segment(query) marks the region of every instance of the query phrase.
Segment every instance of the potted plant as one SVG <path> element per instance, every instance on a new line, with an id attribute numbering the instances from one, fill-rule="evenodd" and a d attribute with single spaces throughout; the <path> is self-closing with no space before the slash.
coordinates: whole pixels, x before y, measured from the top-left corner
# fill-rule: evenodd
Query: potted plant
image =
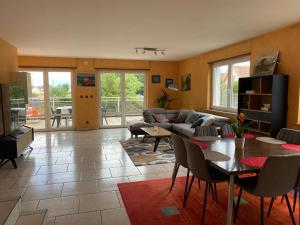
<path id="1" fill-rule="evenodd" d="M 240 113 L 238 117 L 238 119 L 236 123 L 232 124 L 233 129 L 236 136 L 235 142 L 236 146 L 236 148 L 244 148 L 245 139 L 244 135 L 247 131 L 248 133 L 248 128 L 250 123 L 249 121 L 245 121 L 246 117 L 247 116 L 243 113 Z"/>
<path id="2" fill-rule="evenodd" d="M 170 96 L 163 88 L 162 90 L 163 94 L 156 100 L 157 104 L 158 107 L 163 108 L 168 108 L 169 105 L 172 100 L 170 97 Z"/>

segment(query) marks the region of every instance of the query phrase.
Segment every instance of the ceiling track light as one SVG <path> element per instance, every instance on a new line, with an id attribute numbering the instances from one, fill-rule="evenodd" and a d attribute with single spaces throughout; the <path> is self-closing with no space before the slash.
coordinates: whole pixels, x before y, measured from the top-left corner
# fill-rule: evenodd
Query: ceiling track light
<path id="1" fill-rule="evenodd" d="M 165 55 L 166 49 L 151 48 L 149 47 L 139 47 L 135 48 L 136 55 L 137 54 L 141 52 L 142 54 L 146 54 L 147 52 L 151 52 L 155 55 L 162 54 L 160 55 Z"/>

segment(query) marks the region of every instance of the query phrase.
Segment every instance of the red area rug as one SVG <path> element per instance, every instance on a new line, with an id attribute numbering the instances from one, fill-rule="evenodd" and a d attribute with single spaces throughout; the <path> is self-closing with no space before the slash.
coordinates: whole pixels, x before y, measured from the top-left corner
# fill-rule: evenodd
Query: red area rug
<path id="1" fill-rule="evenodd" d="M 185 178 L 180 176 L 176 181 L 176 185 L 170 194 L 169 191 L 171 180 L 167 179 L 155 180 L 118 184 L 131 224 L 132 225 L 199 225 L 200 223 L 203 201 L 204 189 L 205 185 L 201 181 L 201 188 L 199 191 L 197 183 L 195 181 L 190 196 L 186 209 L 182 207 Z M 206 213 L 205 225 L 218 225 L 226 224 L 227 192 L 227 184 L 217 184 L 218 192 L 218 204 L 213 199 L 209 192 Z M 256 225 L 260 224 L 259 198 L 244 193 L 242 197 L 249 203 L 240 206 L 237 222 L 236 224 L 249 225 Z M 265 216 L 265 224 L 270 225 L 283 225 L 291 224 L 286 204 L 280 204 L 280 197 L 274 203 L 271 215 L 269 218 Z M 270 199 L 265 199 L 265 215 L 267 211 L 270 201 Z M 298 209 L 295 214 L 296 221 L 298 224 Z M 235 189 L 235 197 L 239 190 Z M 293 196 L 289 196 L 291 201 Z"/>

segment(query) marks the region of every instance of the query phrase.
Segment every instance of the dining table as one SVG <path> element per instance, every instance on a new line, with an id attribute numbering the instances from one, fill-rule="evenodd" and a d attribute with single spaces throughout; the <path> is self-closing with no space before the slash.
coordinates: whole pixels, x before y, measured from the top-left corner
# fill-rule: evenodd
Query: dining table
<path id="1" fill-rule="evenodd" d="M 240 161 L 241 159 L 257 157 L 268 157 L 274 155 L 279 155 L 300 154 L 300 152 L 293 151 L 285 149 L 279 144 L 273 144 L 260 141 L 255 138 L 246 139 L 245 144 L 243 149 L 236 148 L 234 138 L 224 138 L 220 139 L 213 139 L 208 141 L 204 139 L 200 141 L 205 144 L 205 148 L 202 148 L 204 155 L 208 156 L 207 160 L 209 161 L 210 165 L 224 173 L 229 176 L 228 198 L 227 207 L 227 214 L 226 225 L 232 225 L 233 218 L 232 217 L 233 206 L 234 190 L 234 180 L 236 176 L 243 174 L 255 173 L 259 172 L 261 168 L 249 166 Z"/>

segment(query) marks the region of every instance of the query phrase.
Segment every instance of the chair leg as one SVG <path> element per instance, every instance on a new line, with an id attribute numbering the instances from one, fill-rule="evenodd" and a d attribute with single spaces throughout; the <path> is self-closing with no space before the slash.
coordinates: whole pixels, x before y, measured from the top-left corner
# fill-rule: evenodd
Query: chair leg
<path id="1" fill-rule="evenodd" d="M 172 183 L 170 188 L 170 192 L 171 192 L 175 182 L 176 178 L 180 165 L 179 163 L 175 162 L 172 176 Z"/>
<path id="2" fill-rule="evenodd" d="M 217 186 L 215 182 L 214 184 L 215 198 L 216 202 L 218 202 L 217 190 Z"/>
<path id="3" fill-rule="evenodd" d="M 52 128 L 54 126 L 55 120 L 56 119 L 54 115 L 52 123 Z"/>
<path id="4" fill-rule="evenodd" d="M 185 187 L 184 196 L 183 206 L 184 208 L 184 203 L 186 200 L 188 187 L 189 177 L 190 171 L 188 168 L 187 174 Z"/>
<path id="5" fill-rule="evenodd" d="M 296 204 L 297 199 L 297 195 L 298 191 L 296 190 L 294 190 L 294 195 L 293 208 L 293 212 L 295 212 Z"/>
<path id="6" fill-rule="evenodd" d="M 240 191 L 239 191 L 237 203 L 235 207 L 234 219 L 234 223 L 236 223 L 237 215 L 238 215 L 238 211 L 240 203 L 240 201 L 242 193 L 242 188 L 240 188 Z"/>
<path id="7" fill-rule="evenodd" d="M 287 203 L 288 208 L 289 212 L 292 222 L 293 225 L 296 225 L 293 213 L 289 200 L 287 194 L 285 194 L 284 197 Z"/>
<path id="8" fill-rule="evenodd" d="M 183 206 L 184 208 L 186 206 L 189 195 L 191 190 L 192 186 L 195 176 L 193 175 L 188 189 L 185 200 Z"/>
<path id="9" fill-rule="evenodd" d="M 206 185 L 204 197 L 204 203 L 202 213 L 202 225 L 204 225 L 205 219 L 206 204 L 207 200 L 207 195 L 209 184 L 210 183 L 206 182 Z"/>
<path id="10" fill-rule="evenodd" d="M 264 197 L 260 197 L 260 209 L 261 213 L 260 211 L 260 217 L 261 225 L 264 225 Z"/>
<path id="11" fill-rule="evenodd" d="M 272 209 L 275 198 L 273 197 L 272 196 L 271 200 L 268 211 L 267 216 L 268 217 L 269 217 Z"/>
<path id="12" fill-rule="evenodd" d="M 284 200 L 284 196 L 282 196 L 281 200 L 281 204 L 282 204 Z"/>
<path id="13" fill-rule="evenodd" d="M 215 200 L 216 202 L 215 194 L 213 186 L 211 182 L 209 182 L 209 187 L 208 191 L 212 193 L 213 200 Z"/>

